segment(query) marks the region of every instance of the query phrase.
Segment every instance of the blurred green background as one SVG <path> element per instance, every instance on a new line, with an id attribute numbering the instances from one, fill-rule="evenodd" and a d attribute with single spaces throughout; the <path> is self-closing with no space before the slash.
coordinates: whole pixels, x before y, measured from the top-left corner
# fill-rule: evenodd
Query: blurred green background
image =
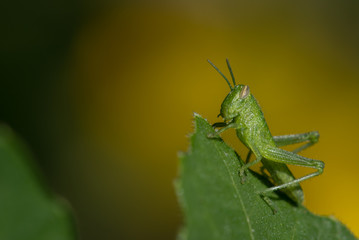
<path id="1" fill-rule="evenodd" d="M 48 183 L 55 192 L 65 197 L 73 206 L 82 239 L 174 239 L 181 222 L 181 212 L 177 203 L 173 185 L 177 172 L 177 151 L 186 151 L 188 144 L 187 136 L 192 130 L 192 114 L 197 112 L 213 123 L 217 121 L 220 105 L 229 90 L 228 86 L 206 61 L 208 57 L 226 73 L 225 58 L 230 59 L 237 81 L 248 85 L 262 107 L 273 135 L 296 133 L 317 130 L 321 133 L 320 143 L 302 154 L 308 157 L 322 160 L 327 164 L 323 175 L 303 183 L 306 198 L 305 205 L 315 213 L 336 216 L 358 236 L 359 163 L 357 154 L 359 130 L 359 44 L 359 2 L 355 0 L 335 1 L 244 1 L 230 0 L 220 1 L 160 0 L 150 1 L 46 0 L 24 1 L 1 2 L 2 18 L 0 89 L 0 120 L 8 124 L 29 144 Z M 232 133 L 224 134 L 226 140 L 242 155 L 247 152 Z M 298 177 L 307 169 L 292 168 Z"/>

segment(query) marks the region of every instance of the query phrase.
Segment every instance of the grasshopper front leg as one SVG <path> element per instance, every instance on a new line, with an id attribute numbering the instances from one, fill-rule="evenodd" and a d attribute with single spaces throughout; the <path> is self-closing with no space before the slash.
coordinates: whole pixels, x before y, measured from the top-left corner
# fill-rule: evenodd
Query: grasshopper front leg
<path id="1" fill-rule="evenodd" d="M 238 125 L 237 124 L 232 122 L 228 124 L 227 124 L 223 122 L 218 122 L 220 123 L 216 123 L 212 125 L 214 128 L 219 127 L 224 127 L 222 128 L 221 129 L 216 131 L 216 133 L 210 133 L 206 136 L 209 138 L 219 138 L 219 134 L 229 129 L 234 128 L 238 128 Z"/>

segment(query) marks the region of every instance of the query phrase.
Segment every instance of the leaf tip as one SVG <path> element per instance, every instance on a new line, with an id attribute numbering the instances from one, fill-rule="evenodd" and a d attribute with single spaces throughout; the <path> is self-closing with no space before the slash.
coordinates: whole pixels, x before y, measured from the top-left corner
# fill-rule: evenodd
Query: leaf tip
<path id="1" fill-rule="evenodd" d="M 201 115 L 195 112 L 193 112 L 193 114 L 194 118 L 199 117 L 201 117 Z"/>

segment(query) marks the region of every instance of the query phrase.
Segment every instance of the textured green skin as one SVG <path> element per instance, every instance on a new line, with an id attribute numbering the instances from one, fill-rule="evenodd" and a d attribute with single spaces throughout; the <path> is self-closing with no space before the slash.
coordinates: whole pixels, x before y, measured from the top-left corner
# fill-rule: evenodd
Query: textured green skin
<path id="1" fill-rule="evenodd" d="M 274 141 L 259 105 L 253 95 L 250 92 L 243 100 L 239 97 L 241 92 L 245 85 L 236 85 L 232 91 L 227 96 L 221 106 L 221 115 L 225 122 L 237 123 L 236 132 L 238 137 L 256 156 L 263 155 L 262 152 L 269 147 L 277 147 Z M 294 176 L 285 164 L 276 162 L 262 158 L 262 163 L 264 167 L 270 174 L 275 184 L 278 185 L 295 180 Z M 300 185 L 297 183 L 280 190 L 283 192 L 296 203 L 302 203 L 304 199 L 304 195 Z"/>

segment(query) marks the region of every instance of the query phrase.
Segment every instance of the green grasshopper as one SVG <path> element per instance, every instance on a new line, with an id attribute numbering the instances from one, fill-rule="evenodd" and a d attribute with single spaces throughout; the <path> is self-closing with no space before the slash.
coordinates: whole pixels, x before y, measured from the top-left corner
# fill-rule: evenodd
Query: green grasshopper
<path id="1" fill-rule="evenodd" d="M 261 109 L 253 95 L 251 94 L 248 86 L 240 84 L 237 85 L 230 65 L 227 58 L 226 62 L 233 81 L 233 88 L 230 83 L 223 73 L 210 61 L 208 61 L 227 82 L 231 90 L 222 103 L 219 116 L 223 118 L 224 122 L 214 123 L 213 128 L 222 127 L 221 129 L 216 131 L 216 134 L 211 134 L 207 137 L 214 138 L 219 137 L 219 134 L 229 129 L 234 128 L 238 137 L 241 141 L 249 150 L 245 164 L 239 168 L 239 174 L 243 184 L 245 180 L 245 170 L 261 161 L 263 165 L 262 172 L 265 173 L 263 169 L 267 170 L 275 186 L 269 188 L 259 193 L 275 213 L 276 211 L 275 207 L 266 195 L 272 191 L 280 190 L 296 203 L 301 204 L 304 199 L 303 192 L 298 182 L 320 175 L 324 170 L 324 162 L 307 158 L 296 154 L 299 152 L 311 146 L 317 142 L 319 138 L 319 133 L 315 131 L 299 134 L 276 136 L 272 136 L 268 127 Z M 287 164 L 308 167 L 316 169 L 317 171 L 296 179 L 286 165 Z M 279 147 L 298 143 L 306 143 L 291 152 L 279 148 Z M 250 163 L 251 152 L 255 154 L 256 159 Z"/>

